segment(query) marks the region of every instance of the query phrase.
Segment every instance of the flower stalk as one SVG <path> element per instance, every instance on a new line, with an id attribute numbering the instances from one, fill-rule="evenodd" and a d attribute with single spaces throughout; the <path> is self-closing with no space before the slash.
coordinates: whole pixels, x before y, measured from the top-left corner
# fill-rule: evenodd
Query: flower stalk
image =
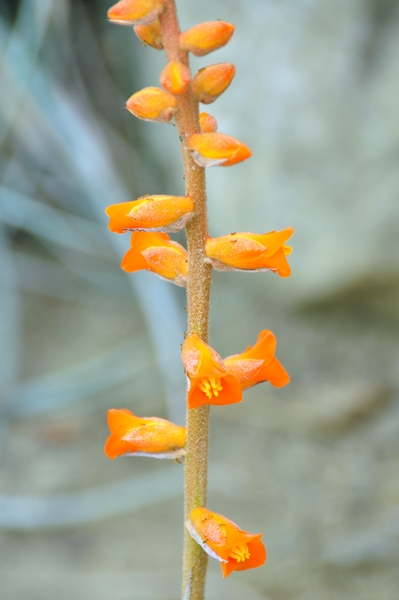
<path id="1" fill-rule="evenodd" d="M 209 308 L 212 267 L 205 259 L 205 246 L 208 234 L 205 174 L 205 168 L 196 164 L 188 147 L 188 141 L 193 134 L 199 133 L 199 106 L 190 86 L 184 94 L 178 96 L 175 118 L 180 137 L 186 189 L 186 195 L 192 198 L 194 205 L 194 216 L 186 225 L 187 244 L 189 267 L 186 286 L 187 294 L 188 334 L 197 334 L 204 342 L 208 342 L 209 332 Z M 185 505 L 185 521 L 189 519 L 191 511 L 195 508 L 206 505 L 207 493 L 209 406 L 205 405 L 191 410 L 187 408 L 187 439 L 184 466 L 185 487 L 184 491 Z M 190 581 L 190 600 L 202 600 L 204 596 L 205 581 L 207 564 L 207 555 L 185 530 L 183 558 L 183 599 Z M 164 10 L 160 17 L 164 47 L 168 61 L 178 61 L 189 68 L 188 52 L 182 49 L 179 44 L 180 30 L 174 0 L 165 0 Z"/>
<path id="2" fill-rule="evenodd" d="M 211 114 L 199 111 L 199 103 L 211 104 L 227 89 L 235 73 L 234 65 L 222 63 L 203 68 L 192 79 L 189 62 L 189 52 L 201 57 L 225 45 L 234 33 L 234 25 L 220 21 L 201 23 L 181 33 L 174 0 L 121 0 L 107 12 L 109 19 L 117 24 L 134 25 L 135 32 L 144 43 L 159 50 L 164 49 L 168 61 L 160 77 L 161 87 L 148 87 L 135 93 L 127 101 L 126 108 L 138 118 L 155 122 L 175 121 L 179 134 L 186 187 L 185 196 L 144 196 L 138 199 L 109 206 L 105 212 L 110 217 L 109 228 L 116 233 L 131 232 L 131 247 L 122 260 L 121 267 L 129 272 L 145 269 L 187 290 L 188 329 L 182 349 L 182 360 L 188 379 L 186 429 L 157 417 L 137 417 L 127 409 L 110 409 L 108 419 L 111 434 L 105 445 L 105 454 L 112 459 L 118 456 L 150 456 L 155 458 L 184 459 L 185 533 L 183 563 L 183 600 L 204 600 L 205 581 L 208 555 L 220 561 L 224 578 L 233 572 L 262 566 L 266 559 L 266 550 L 259 535 L 245 532 L 227 518 L 206 509 L 208 457 L 209 406 L 234 404 L 242 401 L 244 390 L 266 381 L 278 388 L 289 383 L 289 375 L 275 356 L 276 338 L 270 330 L 262 329 L 255 344 L 241 353 L 223 359 L 208 343 L 210 293 L 212 270 L 271 271 L 284 278 L 291 274 L 286 257 L 292 250 L 285 243 L 293 233 L 293 228 L 261 234 L 242 232 L 211 239 L 208 234 L 205 168 L 212 166 L 232 166 L 249 158 L 252 151 L 242 142 L 217 131 L 217 121 Z M 168 236 L 166 232 L 176 232 L 186 228 L 187 250 Z"/>

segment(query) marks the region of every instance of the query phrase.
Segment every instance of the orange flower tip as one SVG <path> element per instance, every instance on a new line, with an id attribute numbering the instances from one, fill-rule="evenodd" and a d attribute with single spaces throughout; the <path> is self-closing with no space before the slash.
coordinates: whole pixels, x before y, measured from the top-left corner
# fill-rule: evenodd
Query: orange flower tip
<path id="1" fill-rule="evenodd" d="M 208 260 L 215 270 L 224 271 L 235 270 L 251 272 L 258 271 L 269 271 L 276 272 L 282 277 L 288 277 L 292 272 L 285 256 L 288 254 L 285 242 L 293 233 L 292 227 L 277 232 L 273 231 L 265 234 L 244 233 L 235 233 L 217 238 L 208 238 L 206 242 L 205 251 Z"/>
<path id="2" fill-rule="evenodd" d="M 191 511 L 189 520 L 184 523 L 190 535 L 203 549 L 206 553 L 220 562 L 223 576 L 227 576 L 233 571 L 240 571 L 262 566 L 266 560 L 266 549 L 261 540 L 261 534 L 251 534 L 240 529 L 236 524 L 220 514 L 212 512 L 202 506 Z"/>
<path id="3" fill-rule="evenodd" d="M 108 19 L 115 24 L 126 25 L 146 25 L 152 23 L 164 9 L 164 4 L 163 0 L 119 0 L 121 1 L 114 5 L 108 10 Z"/>
<path id="4" fill-rule="evenodd" d="M 193 409 L 206 404 L 215 405 L 223 405 L 237 403 L 242 401 L 242 390 L 238 381 L 235 376 L 227 372 L 223 361 L 219 355 L 212 347 L 205 343 L 195 334 L 191 334 L 185 341 L 182 348 L 182 359 L 186 372 L 188 376 L 189 384 L 187 399 L 188 408 Z"/>
<path id="5" fill-rule="evenodd" d="M 185 455 L 186 429 L 158 417 L 139 418 L 126 409 L 111 409 L 108 413 L 108 423 L 111 433 L 105 445 L 104 453 L 111 459 L 121 456 L 149 456 L 154 458 L 178 460 Z"/>
<path id="6" fill-rule="evenodd" d="M 160 195 L 153 196 L 145 196 L 133 201 L 108 206 L 105 212 L 110 217 L 109 228 L 112 232 L 121 233 L 128 231 L 161 232 L 176 232 L 183 228 L 192 216 L 194 211 L 194 207 L 192 199 L 188 196 L 184 197 Z"/>
<path id="7" fill-rule="evenodd" d="M 200 129 L 201 133 L 212 133 L 217 131 L 217 122 L 215 118 L 208 113 L 206 112 L 201 112 L 199 116 L 199 121 Z"/>
<path id="8" fill-rule="evenodd" d="M 172 282 L 181 287 L 185 287 L 188 270 L 188 258 L 187 251 L 179 244 L 171 240 L 167 234 L 137 231 L 132 233 L 131 243 L 131 247 L 122 259 L 121 268 L 128 272 L 133 272 L 144 269 L 152 272 L 162 278 Z"/>
<path id="9" fill-rule="evenodd" d="M 134 30 L 139 39 L 146 45 L 150 46 L 158 50 L 163 50 L 163 38 L 162 31 L 159 19 L 156 19 L 151 23 L 147 25 L 138 25 L 134 27 Z"/>
<path id="10" fill-rule="evenodd" d="M 231 166 L 249 158 L 252 154 L 249 148 L 244 144 L 234 138 L 221 133 L 204 133 L 194 134 L 189 138 L 188 147 L 192 154 L 194 160 L 200 167 L 223 166 Z"/>
<path id="11" fill-rule="evenodd" d="M 279 361 L 275 357 L 276 343 L 276 338 L 270 330 L 262 330 L 259 334 L 256 342 L 253 347 L 249 346 L 243 353 L 230 356 L 224 359 L 227 372 L 235 376 L 244 390 L 260 383 L 268 381 L 275 387 L 284 387 L 290 380 L 289 376 Z"/>
<path id="12" fill-rule="evenodd" d="M 149 121 L 162 122 L 168 122 L 172 119 L 177 107 L 177 100 L 173 95 L 166 91 L 156 87 L 147 87 L 132 95 L 126 103 L 126 108 L 138 118 Z"/>
<path id="13" fill-rule="evenodd" d="M 205 55 L 224 46 L 230 39 L 233 34 L 235 28 L 232 24 L 220 21 L 213 21 L 199 24 L 191 28 L 180 34 L 179 43 L 181 48 L 192 53 L 196 56 L 200 57 Z"/>
<path id="14" fill-rule="evenodd" d="M 194 78 L 192 84 L 192 90 L 198 101 L 204 104 L 209 104 L 215 101 L 229 86 L 235 74 L 236 69 L 234 65 L 229 63 L 219 63 L 201 69 Z"/>
<path id="15" fill-rule="evenodd" d="M 189 68 L 178 61 L 171 61 L 166 65 L 161 74 L 160 79 L 161 85 L 169 92 L 174 95 L 180 95 L 185 93 L 190 85 L 191 75 Z"/>

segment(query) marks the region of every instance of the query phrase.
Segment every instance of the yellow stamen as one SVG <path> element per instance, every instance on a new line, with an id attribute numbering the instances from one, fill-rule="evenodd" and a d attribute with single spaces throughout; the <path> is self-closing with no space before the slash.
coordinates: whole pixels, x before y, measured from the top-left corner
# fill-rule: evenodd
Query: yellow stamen
<path id="1" fill-rule="evenodd" d="M 212 399 L 212 396 L 218 396 L 220 391 L 223 389 L 221 383 L 221 379 L 217 378 L 202 378 L 199 384 L 200 390 L 204 392 L 209 399 Z"/>
<path id="2" fill-rule="evenodd" d="M 234 559 L 238 561 L 236 562 L 243 562 L 247 559 L 250 558 L 250 555 L 247 544 L 243 544 L 232 547 L 232 548 L 228 556 Z"/>

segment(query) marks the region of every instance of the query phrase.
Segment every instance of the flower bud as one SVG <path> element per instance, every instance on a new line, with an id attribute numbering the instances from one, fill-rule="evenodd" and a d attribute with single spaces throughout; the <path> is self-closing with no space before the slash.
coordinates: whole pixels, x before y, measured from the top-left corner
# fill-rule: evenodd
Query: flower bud
<path id="1" fill-rule="evenodd" d="M 173 95 L 157 87 L 147 87 L 132 95 L 126 103 L 126 108 L 138 118 L 149 121 L 164 122 L 169 122 L 172 118 L 177 106 L 177 100 Z"/>
<path id="2" fill-rule="evenodd" d="M 148 45 L 158 50 L 163 50 L 163 40 L 162 31 L 159 19 L 157 19 L 151 23 L 147 25 L 138 25 L 133 28 L 136 34 L 143 43 Z"/>
<path id="3" fill-rule="evenodd" d="M 163 0 L 121 0 L 108 10 L 108 18 L 111 22 L 122 25 L 144 25 L 153 22 L 164 9 L 164 4 Z"/>
<path id="4" fill-rule="evenodd" d="M 162 86 L 171 94 L 178 95 L 185 93 L 190 83 L 191 75 L 189 68 L 180 62 L 176 61 L 171 61 L 166 66 L 161 73 L 160 80 Z"/>
<path id="5" fill-rule="evenodd" d="M 233 522 L 224 516 L 213 512 L 204 507 L 197 507 L 191 511 L 189 519 L 185 524 L 190 535 L 203 549 L 206 553 L 220 562 L 223 576 L 227 577 L 232 571 L 241 571 L 262 566 L 266 560 L 266 549 L 261 540 L 262 534 L 252 534 L 242 530 Z"/>
<path id="6" fill-rule="evenodd" d="M 277 232 L 273 231 L 265 234 L 241 233 L 235 233 L 217 238 L 208 238 L 206 243 L 205 252 L 214 269 L 222 271 L 232 270 L 255 271 L 264 271 L 271 270 L 278 273 L 282 277 L 287 277 L 292 273 L 286 257 L 292 250 L 285 243 L 295 231 L 290 227 Z"/>
<path id="7" fill-rule="evenodd" d="M 185 341 L 182 348 L 182 360 L 188 376 L 190 384 L 187 397 L 187 402 L 190 409 L 206 404 L 221 405 L 237 403 L 242 401 L 242 390 L 239 382 L 234 375 L 227 373 L 224 363 L 218 353 L 210 346 L 202 341 L 197 334 L 191 334 Z"/>
<path id="8" fill-rule="evenodd" d="M 183 197 L 160 195 L 153 196 L 145 196 L 134 201 L 116 204 L 107 207 L 106 214 L 110 217 L 109 228 L 112 232 L 121 233 L 134 230 L 145 231 L 163 231 L 174 232 L 178 231 L 184 227 L 193 214 L 194 208 L 193 202 L 189 196 Z"/>
<path id="9" fill-rule="evenodd" d="M 215 118 L 208 113 L 204 112 L 202 112 L 199 116 L 199 121 L 200 129 L 201 133 L 212 133 L 217 131 L 217 122 Z"/>
<path id="10" fill-rule="evenodd" d="M 163 419 L 155 417 L 145 418 L 139 418 L 127 409 L 109 409 L 108 414 L 108 425 L 111 433 L 105 444 L 104 453 L 111 459 L 121 456 L 148 456 L 156 458 L 162 458 L 177 459 L 185 455 L 184 449 L 186 442 L 186 429 Z"/>
<path id="11" fill-rule="evenodd" d="M 253 155 L 247 146 L 234 138 L 221 133 L 202 133 L 192 135 L 189 140 L 188 147 L 192 152 L 194 161 L 201 167 L 218 166 L 230 166 L 245 160 Z"/>
<path id="12" fill-rule="evenodd" d="M 224 46 L 230 40 L 235 28 L 232 24 L 220 21 L 213 21 L 199 24 L 187 30 L 180 35 L 179 42 L 181 48 L 192 53 L 196 56 L 200 57 L 205 55 Z"/>
<path id="13" fill-rule="evenodd" d="M 204 104 L 209 104 L 215 101 L 227 88 L 230 84 L 235 74 L 236 69 L 234 65 L 229 63 L 219 63 L 201 69 L 194 78 L 192 84 L 192 90 L 198 100 Z"/>
<path id="14" fill-rule="evenodd" d="M 179 286 L 184 287 L 186 282 L 186 277 L 188 273 L 188 257 L 186 249 L 176 242 L 172 241 L 166 233 L 158 233 L 135 231 L 131 237 L 131 247 L 122 260 L 121 265 L 122 269 L 128 272 L 134 272 L 143 269 L 150 271 L 161 277 L 174 283 Z"/>

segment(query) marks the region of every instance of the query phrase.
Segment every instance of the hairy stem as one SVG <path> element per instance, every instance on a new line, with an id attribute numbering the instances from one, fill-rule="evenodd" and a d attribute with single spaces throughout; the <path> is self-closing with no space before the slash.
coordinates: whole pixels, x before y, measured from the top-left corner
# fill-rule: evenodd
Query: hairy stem
<path id="1" fill-rule="evenodd" d="M 198 104 L 190 88 L 185 94 L 178 96 L 178 109 L 176 113 L 176 121 L 180 136 L 186 186 L 186 194 L 192 198 L 195 208 L 195 214 L 186 227 L 189 262 L 189 269 L 187 285 L 188 333 L 197 333 L 203 341 L 208 342 L 209 316 L 209 304 L 212 269 L 204 260 L 204 251 L 207 234 L 207 219 L 205 169 L 198 166 L 193 160 L 187 146 L 188 140 L 192 134 L 199 132 Z M 191 512 L 195 507 L 206 505 L 207 485 L 209 406 L 204 406 L 187 411 L 187 439 L 185 463 L 185 520 L 188 520 Z M 207 555 L 185 530 L 183 562 L 183 598 L 189 600 L 203 600 L 207 562 Z M 188 53 L 179 48 L 178 39 L 180 33 L 174 0 L 165 0 L 165 9 L 160 18 L 166 55 L 169 61 L 179 61 L 189 67 Z M 190 589 L 187 596 L 187 585 Z"/>

